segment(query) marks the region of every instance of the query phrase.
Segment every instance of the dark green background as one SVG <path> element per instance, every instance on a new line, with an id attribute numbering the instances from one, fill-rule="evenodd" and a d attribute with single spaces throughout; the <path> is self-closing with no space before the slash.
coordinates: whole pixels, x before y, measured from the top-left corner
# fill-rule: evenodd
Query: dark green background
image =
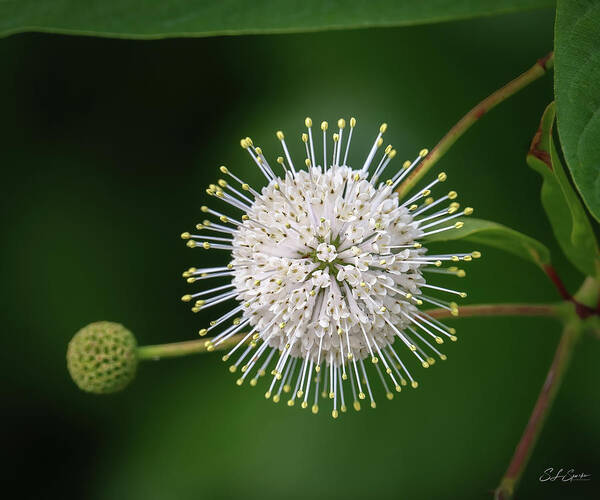
<path id="1" fill-rule="evenodd" d="M 253 499 L 308 498 L 455 499 L 488 498 L 502 475 L 531 410 L 558 341 L 560 326 L 544 319 L 466 319 L 456 322 L 461 341 L 446 348 L 449 360 L 419 372 L 420 389 L 404 391 L 391 403 L 381 398 L 377 409 L 348 414 L 334 422 L 324 410 L 318 416 L 264 400 L 264 387 L 239 389 L 217 354 L 143 364 L 134 384 L 122 394 L 100 397 L 80 393 L 68 377 L 64 359 L 67 342 L 80 326 L 101 319 L 123 322 L 143 345 L 189 339 L 214 315 L 193 315 L 178 299 L 190 289 L 179 276 L 184 269 L 213 258 L 222 263 L 226 255 L 186 249 L 178 234 L 201 220 L 206 185 L 219 177 L 218 166 L 224 163 L 251 180 L 259 178 L 237 141 L 248 134 L 272 157 L 280 153 L 273 131 L 282 128 L 290 138 L 300 134 L 306 114 L 317 122 L 355 115 L 359 121 L 351 158 L 361 161 L 380 121 L 389 122 L 388 137 L 403 159 L 434 143 L 472 105 L 552 49 L 553 12 L 548 10 L 423 27 L 309 34 L 142 42 L 27 34 L 0 40 L 1 149 L 3 226 L 0 259 L 2 282 L 2 450 L 6 457 L 2 473 L 19 488 L 18 498 L 162 499 L 235 498 Z M 552 79 L 549 75 L 497 109 L 466 135 L 440 163 L 464 203 L 475 206 L 477 216 L 506 224 L 550 244 L 559 273 L 572 291 L 581 279 L 559 254 L 539 202 L 539 177 L 526 166 L 524 157 L 545 106 L 552 100 Z M 597 394 L 599 343 L 588 337 L 582 341 L 523 481 L 517 498 L 592 498 L 600 489 L 600 405 Z M 500 252 L 483 248 L 485 258 L 468 266 L 468 276 L 460 284 L 470 292 L 464 303 L 558 300 L 554 291 L 538 268 Z M 539 474 L 548 467 L 571 467 L 594 475 L 590 483 L 569 485 L 538 483 Z"/>

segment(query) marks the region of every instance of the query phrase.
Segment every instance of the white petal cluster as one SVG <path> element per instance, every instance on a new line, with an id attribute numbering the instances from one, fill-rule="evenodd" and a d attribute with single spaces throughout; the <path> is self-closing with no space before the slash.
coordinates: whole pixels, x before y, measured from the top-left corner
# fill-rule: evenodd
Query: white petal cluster
<path id="1" fill-rule="evenodd" d="M 424 276 L 465 276 L 454 264 L 481 256 L 479 252 L 431 255 L 423 245 L 424 238 L 461 227 L 464 223 L 456 218 L 473 213 L 469 207 L 460 212 L 454 190 L 434 198 L 432 188 L 446 180 L 444 172 L 407 200 L 399 199 L 396 189 L 429 153 L 423 149 L 414 161 L 407 161 L 388 180 L 381 180 L 396 152 L 390 144 L 377 159 L 387 125 L 383 124 L 360 169 L 348 166 L 348 154 L 356 120 L 352 117 L 347 137 L 346 120 L 340 119 L 330 142 L 327 136 L 328 123 L 322 122 L 322 156 L 317 159 L 311 119 L 307 118 L 302 141 L 306 148 L 305 169 L 296 170 L 282 132 L 276 132 L 284 154 L 276 159 L 282 172 L 277 175 L 260 149 L 247 137 L 240 142 L 267 181 L 258 191 L 224 166 L 220 170 L 234 181 L 220 180 L 206 191 L 231 207 L 232 215 L 204 206 L 201 210 L 213 218 L 195 226 L 202 234 L 182 233 L 189 247 L 230 252 L 231 260 L 223 266 L 187 269 L 183 274 L 189 283 L 209 281 L 218 285 L 182 297 L 185 302 L 194 301 L 192 311 L 199 312 L 233 300 L 235 306 L 212 321 L 198 333 L 215 335 L 206 342 L 208 350 L 234 345 L 222 359 L 238 358 L 229 368 L 233 373 L 240 368 L 239 386 L 248 378 L 253 387 L 263 375 L 273 375 L 265 395 L 277 403 L 284 394 L 289 394 L 288 405 L 293 406 L 298 398 L 301 408 L 311 407 L 316 414 L 321 391 L 333 400 L 333 417 L 346 410 L 346 401 L 352 397 L 355 410 L 360 409 L 360 401 L 368 396 L 371 407 L 375 407 L 375 395 L 366 366 L 372 366 L 389 400 L 404 385 L 418 386 L 404 360 L 406 353 L 425 368 L 447 357 L 435 347 L 447 340 L 456 340 L 455 331 L 421 308 L 424 303 L 454 315 L 458 312 L 457 303 L 429 295 L 433 293 L 464 297 L 466 293 L 428 283 Z"/>
<path id="2" fill-rule="evenodd" d="M 375 187 L 357 171 L 345 166 L 322 170 L 315 167 L 270 182 L 262 191 L 233 238 L 233 265 L 237 270 L 233 282 L 239 294 L 237 298 L 250 304 L 244 313 L 269 345 L 296 357 L 308 358 L 318 365 L 321 360 L 339 365 L 346 359 L 373 357 L 373 352 L 393 343 L 399 330 L 404 330 L 417 307 L 405 297 L 420 294 L 419 284 L 424 283 L 419 261 L 426 252 L 416 241 L 422 233 L 407 208 L 399 205 L 397 196 L 386 183 Z M 390 248 L 407 247 L 399 252 Z"/>

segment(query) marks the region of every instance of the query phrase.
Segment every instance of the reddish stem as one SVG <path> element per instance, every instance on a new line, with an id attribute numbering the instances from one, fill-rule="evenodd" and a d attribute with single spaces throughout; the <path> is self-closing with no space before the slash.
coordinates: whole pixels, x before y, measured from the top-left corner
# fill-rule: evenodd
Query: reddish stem
<path id="1" fill-rule="evenodd" d="M 526 427 L 512 457 L 511 461 L 501 482 L 495 493 L 495 500 L 507 500 L 512 497 L 515 487 L 527 464 L 543 425 L 545 419 L 554 400 L 569 361 L 573 346 L 577 337 L 578 329 L 577 325 L 568 325 L 563 333 L 544 383 Z"/>
<path id="2" fill-rule="evenodd" d="M 572 297 L 564 285 L 562 281 L 552 266 L 548 264 L 543 266 L 544 271 L 552 282 L 563 300 L 569 301 L 573 301 Z"/>
<path id="3" fill-rule="evenodd" d="M 593 315 L 598 315 L 600 311 L 600 307 L 594 308 L 588 306 L 578 301 L 569 293 L 564 284 L 552 266 L 548 264 L 543 266 L 543 270 L 552 282 L 563 300 L 573 303 L 575 307 L 576 314 L 582 319 L 588 318 Z"/>

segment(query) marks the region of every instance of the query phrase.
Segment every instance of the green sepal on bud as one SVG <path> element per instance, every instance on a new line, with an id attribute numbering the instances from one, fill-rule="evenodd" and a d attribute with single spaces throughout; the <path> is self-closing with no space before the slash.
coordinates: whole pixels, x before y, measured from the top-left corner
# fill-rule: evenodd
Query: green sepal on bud
<path id="1" fill-rule="evenodd" d="M 125 388 L 135 377 L 138 361 L 136 340 L 133 334 L 121 324 L 104 321 L 89 324 L 77 332 L 69 343 L 67 351 L 67 368 L 75 384 L 83 391 L 98 394 L 106 394 L 116 392 Z"/>

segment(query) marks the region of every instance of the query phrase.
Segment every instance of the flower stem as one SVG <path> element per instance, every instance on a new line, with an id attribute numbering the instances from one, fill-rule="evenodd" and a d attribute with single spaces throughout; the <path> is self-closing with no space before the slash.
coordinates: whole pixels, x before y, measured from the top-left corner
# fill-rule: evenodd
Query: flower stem
<path id="1" fill-rule="evenodd" d="M 551 52 L 544 57 L 540 59 L 529 69 L 487 97 L 474 107 L 454 125 L 399 187 L 397 191 L 402 198 L 425 174 L 450 148 L 465 132 L 485 114 L 499 104 L 545 74 L 547 70 L 552 68 L 554 63 L 554 54 Z"/>
<path id="2" fill-rule="evenodd" d="M 549 370 L 531 415 L 509 465 L 495 493 L 495 500 L 506 500 L 512 498 L 516 486 L 527 464 L 549 411 L 558 391 L 560 384 L 565 373 L 582 324 L 576 320 L 566 325 Z"/>
<path id="3" fill-rule="evenodd" d="M 480 305 L 463 306 L 459 308 L 458 318 L 468 317 L 495 316 L 559 316 L 559 310 L 558 305 L 552 304 L 484 304 Z M 452 312 L 445 309 L 430 309 L 425 312 L 437 319 L 442 318 L 449 318 L 453 317 Z"/>
<path id="4" fill-rule="evenodd" d="M 552 304 L 491 304 L 489 305 L 478 305 L 466 306 L 459 308 L 459 316 L 465 317 L 484 316 L 558 316 L 557 306 Z M 165 358 L 179 357 L 194 354 L 208 352 L 207 345 L 212 339 L 208 338 L 165 344 L 142 346 L 138 348 L 138 360 L 157 360 Z M 245 334 L 237 334 L 215 346 L 214 350 L 223 350 L 235 345 L 243 338 Z M 447 318 L 452 317 L 451 312 L 445 309 L 432 309 L 424 311 L 436 318 Z"/>
<path id="5" fill-rule="evenodd" d="M 141 346 L 137 350 L 139 360 L 159 360 L 163 358 L 168 358 L 179 357 L 194 354 L 209 352 L 207 348 L 207 343 L 214 339 L 209 338 L 207 339 L 202 339 L 155 345 Z M 215 346 L 213 350 L 223 350 L 234 346 L 246 335 L 242 333 L 233 336 Z"/>

